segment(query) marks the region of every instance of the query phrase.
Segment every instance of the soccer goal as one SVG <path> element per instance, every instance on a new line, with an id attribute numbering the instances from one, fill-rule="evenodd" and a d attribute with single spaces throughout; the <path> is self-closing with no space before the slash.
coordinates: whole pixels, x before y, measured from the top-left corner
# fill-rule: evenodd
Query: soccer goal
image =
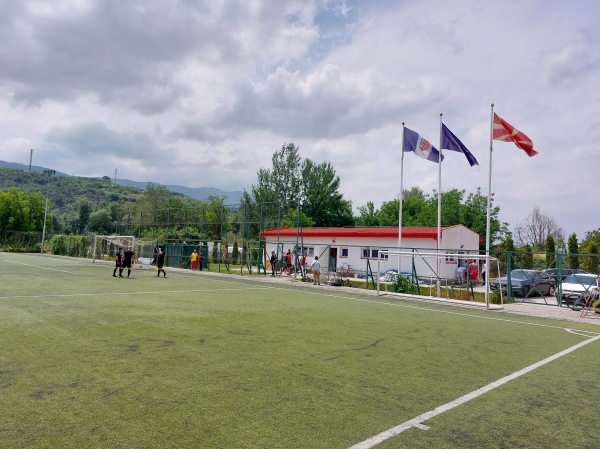
<path id="1" fill-rule="evenodd" d="M 114 261 L 116 253 L 120 247 L 124 250 L 128 247 L 131 246 L 135 254 L 134 259 L 139 268 L 146 269 L 150 269 L 155 262 L 157 251 L 157 245 L 156 240 L 151 240 L 137 239 L 133 236 L 103 235 L 95 235 L 94 239 L 93 258 L 93 263 L 97 260 L 107 260 Z"/>
<path id="2" fill-rule="evenodd" d="M 96 260 L 109 260 L 113 261 L 120 246 L 124 250 L 130 245 L 133 249 L 135 246 L 135 236 L 122 236 L 114 235 L 110 236 L 104 235 L 95 235 L 94 238 L 93 254 L 92 258 L 94 264 Z"/>
<path id="3" fill-rule="evenodd" d="M 431 297 L 436 290 L 436 297 L 439 292 L 439 288 L 443 283 L 447 286 L 459 281 L 456 268 L 460 261 L 468 266 L 468 261 L 475 261 L 479 268 L 483 262 L 487 264 L 486 274 L 487 274 L 485 286 L 487 290 L 486 297 L 486 306 L 489 299 L 489 279 L 493 266 L 500 277 L 499 259 L 479 254 L 443 252 L 421 252 L 394 250 L 381 250 L 377 268 L 378 272 L 381 259 L 390 260 L 397 258 L 399 268 L 406 265 L 409 260 L 413 270 L 409 272 L 394 269 L 394 276 L 404 276 L 416 283 L 428 285 Z M 377 296 L 388 293 L 388 283 L 385 277 L 377 279 Z M 468 279 L 462 279 L 468 283 Z M 464 274 L 468 276 L 468 272 Z"/>

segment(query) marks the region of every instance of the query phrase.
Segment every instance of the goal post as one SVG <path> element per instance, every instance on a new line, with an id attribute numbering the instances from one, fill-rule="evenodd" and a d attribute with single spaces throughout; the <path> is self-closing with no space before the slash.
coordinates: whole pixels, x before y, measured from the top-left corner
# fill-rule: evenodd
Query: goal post
<path id="1" fill-rule="evenodd" d="M 139 268 L 145 268 L 149 269 L 155 262 L 157 251 L 157 240 L 148 240 L 137 238 L 133 236 L 107 235 L 94 235 L 93 259 L 93 263 L 97 260 L 107 260 L 114 261 L 116 253 L 120 247 L 124 250 L 130 245 L 135 254 L 135 263 L 139 264 Z"/>
<path id="2" fill-rule="evenodd" d="M 120 246 L 125 249 L 130 245 L 133 249 L 135 245 L 135 236 L 101 235 L 95 235 L 94 238 L 93 254 L 92 258 L 94 264 L 96 260 L 114 260 L 117 251 Z"/>
<path id="3" fill-rule="evenodd" d="M 402 275 L 400 268 L 402 264 L 402 259 L 408 257 L 413 259 L 413 271 L 414 269 L 414 259 L 419 259 L 422 261 L 416 269 L 416 275 L 417 279 L 425 277 L 435 281 L 439 287 L 441 278 L 440 273 L 440 267 L 449 261 L 455 261 L 457 267 L 460 260 L 467 261 L 476 261 L 478 266 L 481 262 L 485 262 L 487 266 L 485 285 L 486 289 L 486 306 L 489 306 L 489 281 L 492 270 L 492 264 L 494 264 L 499 277 L 500 275 L 499 259 L 486 255 L 461 252 L 438 252 L 434 251 L 428 252 L 420 252 L 397 250 L 389 250 L 381 250 L 377 263 L 377 272 L 380 273 L 380 265 L 382 258 L 387 261 L 393 257 L 397 257 L 398 261 L 398 276 Z M 386 289 L 383 293 L 381 287 L 381 281 L 378 276 L 376 289 L 378 296 L 387 293 L 387 284 Z M 451 279 L 454 280 L 455 273 L 452 273 L 452 277 L 445 276 L 442 278 L 447 280 Z M 424 276 L 422 271 L 428 271 Z"/>

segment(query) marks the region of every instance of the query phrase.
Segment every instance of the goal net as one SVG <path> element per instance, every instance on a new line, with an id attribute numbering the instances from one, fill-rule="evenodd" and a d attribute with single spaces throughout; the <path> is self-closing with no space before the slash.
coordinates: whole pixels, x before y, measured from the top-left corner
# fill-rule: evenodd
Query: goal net
<path id="1" fill-rule="evenodd" d="M 155 240 L 149 240 L 137 239 L 133 236 L 105 235 L 94 235 L 93 262 L 97 260 L 105 260 L 114 261 L 117 252 L 119 248 L 125 249 L 131 246 L 135 254 L 134 260 L 136 265 L 140 268 L 150 269 L 155 262 L 157 251 L 157 245 Z"/>
<path id="2" fill-rule="evenodd" d="M 469 285 L 469 279 L 465 277 L 461 281 L 460 272 L 456 269 L 461 266 L 467 268 L 461 276 L 469 276 L 469 263 L 476 262 L 478 275 L 484 263 L 487 265 L 484 287 L 488 288 L 490 275 L 494 272 L 499 273 L 499 262 L 497 258 L 491 257 L 485 255 L 450 251 L 446 252 L 424 251 L 420 252 L 395 250 L 381 250 L 379 259 L 377 263 L 377 271 L 380 272 L 380 263 L 381 259 L 393 263 L 397 263 L 397 267 L 411 267 L 405 270 L 390 270 L 382 277 L 377 279 L 377 295 L 392 293 L 388 289 L 396 276 L 403 276 L 429 290 L 430 296 L 439 296 L 439 286 L 448 287 L 458 285 Z M 391 271 L 389 279 L 386 275 Z"/>

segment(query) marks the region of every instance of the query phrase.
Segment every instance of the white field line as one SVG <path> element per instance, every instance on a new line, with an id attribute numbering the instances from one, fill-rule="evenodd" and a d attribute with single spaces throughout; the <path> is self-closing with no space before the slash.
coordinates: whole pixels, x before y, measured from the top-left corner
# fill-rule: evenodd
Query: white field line
<path id="1" fill-rule="evenodd" d="M 316 291 L 304 291 L 305 294 L 315 295 L 347 300 L 370 303 L 389 306 L 429 311 L 435 313 L 441 313 L 504 322 L 550 328 L 559 329 L 586 337 L 590 335 L 600 335 L 600 332 L 577 330 L 562 326 L 543 324 L 505 318 L 477 315 L 449 310 L 433 309 L 421 306 L 405 304 L 385 302 L 352 296 L 347 296 Z M 76 296 L 86 296 L 86 294 L 72 294 L 73 295 L 45 295 L 21 297 L 22 296 L 4 297 L 0 297 L 0 299 L 17 298 L 51 297 Z M 209 281 L 238 284 L 244 280 L 231 280 L 207 277 L 201 278 L 205 281 Z M 251 289 L 268 289 L 289 291 L 291 288 L 275 286 L 271 286 L 267 287 L 254 287 Z M 196 275 L 181 274 L 175 271 L 170 277 L 196 278 Z M 218 291 L 223 289 L 208 290 L 204 289 L 200 290 L 174 291 L 170 293 Z M 38 266 L 11 261 L 7 262 L 37 267 Z M 153 291 L 148 293 L 153 294 L 161 292 Z M 96 295 L 103 295 L 99 293 L 97 294 L 87 294 L 91 296 Z M 128 293 L 117 292 L 116 295 Z M 100 268 L 106 264 L 99 264 Z M 577 332 L 582 332 L 585 334 L 577 334 Z M 79 274 L 69 272 L 65 271 L 70 274 Z M 234 291 L 238 289 L 230 289 Z"/>
<path id="2" fill-rule="evenodd" d="M 531 322 L 491 316 L 475 315 L 470 313 L 460 312 L 449 310 L 434 309 L 427 307 L 414 305 L 395 303 L 384 302 L 362 298 L 329 294 L 318 292 L 306 292 L 304 293 L 322 296 L 326 296 L 334 298 L 362 302 L 366 302 L 380 305 L 412 309 L 423 310 L 435 313 L 439 313 L 462 316 L 480 319 L 527 325 L 564 330 L 568 332 L 576 331 L 583 332 L 593 335 L 600 335 L 600 332 L 596 332 L 579 330 L 574 330 L 568 327 Z M 280 288 L 283 290 L 288 290 L 286 289 Z"/>
<path id="3" fill-rule="evenodd" d="M 251 288 L 245 287 L 244 288 L 212 289 L 198 289 L 180 290 L 146 291 L 124 292 L 113 292 L 91 293 L 52 294 L 40 295 L 29 295 L 7 296 L 0 296 L 0 299 L 20 299 L 43 298 L 57 298 L 80 297 L 111 296 L 116 296 L 121 295 L 130 296 L 133 294 L 153 295 L 166 294 L 182 294 L 198 292 L 199 293 L 211 292 L 228 291 L 266 290 L 271 288 L 269 287 L 255 287 Z"/>
<path id="4" fill-rule="evenodd" d="M 51 271 L 55 271 L 64 273 L 77 275 L 78 273 L 73 272 L 69 271 L 52 268 L 36 265 L 19 262 L 11 261 L 6 261 L 9 263 L 27 266 L 39 269 L 43 269 Z"/>
<path id="5" fill-rule="evenodd" d="M 600 334 L 598 336 L 588 339 L 549 357 L 513 373 L 487 385 L 454 400 L 422 414 L 412 419 L 361 442 L 350 447 L 350 449 L 369 449 L 380 443 L 409 429 L 415 427 L 423 429 L 427 428 L 423 422 L 461 405 L 513 380 L 538 368 L 570 353 L 586 345 L 600 340 Z"/>

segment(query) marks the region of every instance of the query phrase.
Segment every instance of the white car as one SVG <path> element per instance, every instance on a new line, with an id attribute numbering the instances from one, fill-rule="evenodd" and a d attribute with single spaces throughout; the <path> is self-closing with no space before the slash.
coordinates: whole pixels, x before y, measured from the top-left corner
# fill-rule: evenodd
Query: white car
<path id="1" fill-rule="evenodd" d="M 579 273 L 570 275 L 562 282 L 562 303 L 572 303 L 581 297 L 593 293 L 593 291 L 599 287 L 599 276 L 588 273 Z M 558 299 L 558 289 L 556 293 Z"/>

